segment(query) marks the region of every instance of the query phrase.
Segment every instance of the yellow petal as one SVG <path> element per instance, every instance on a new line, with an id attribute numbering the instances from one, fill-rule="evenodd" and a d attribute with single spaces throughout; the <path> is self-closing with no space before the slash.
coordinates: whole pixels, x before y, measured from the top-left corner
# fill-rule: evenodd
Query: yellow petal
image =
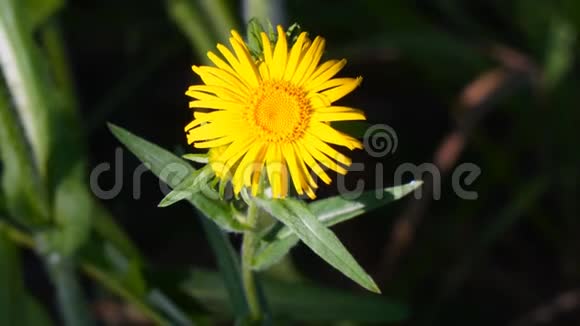
<path id="1" fill-rule="evenodd" d="M 208 93 L 212 93 L 217 97 L 232 101 L 238 101 L 243 103 L 247 101 L 247 99 L 234 91 L 230 88 L 225 87 L 221 86 L 199 85 L 193 85 L 188 88 L 186 95 L 189 95 L 188 92 L 193 91 L 200 91 Z"/>
<path id="2" fill-rule="evenodd" d="M 256 66 L 247 48 L 244 43 L 237 42 L 235 38 L 231 38 L 230 41 L 239 60 L 240 76 L 248 82 L 251 87 L 257 87 L 259 82 L 258 77 L 258 71 Z"/>
<path id="3" fill-rule="evenodd" d="M 283 147 L 282 153 L 289 168 L 290 176 L 292 180 L 294 186 L 298 194 L 303 194 L 302 183 L 303 178 L 298 167 L 293 147 L 289 144 L 284 144 Z"/>
<path id="4" fill-rule="evenodd" d="M 309 91 L 314 92 L 321 92 L 345 85 L 352 84 L 350 83 L 356 82 L 356 79 L 345 77 L 347 78 L 334 78 L 320 84 L 316 87 L 311 88 Z"/>
<path id="5" fill-rule="evenodd" d="M 301 80 L 304 78 L 306 73 L 309 69 L 311 65 L 317 66 L 318 61 L 316 60 L 318 54 L 322 52 L 319 50 L 324 48 L 324 39 L 318 36 L 317 36 L 304 55 L 303 58 L 298 65 L 296 71 L 293 76 L 291 81 L 299 86 Z"/>
<path id="6" fill-rule="evenodd" d="M 316 68 L 310 79 L 305 85 L 305 89 L 308 90 L 329 79 L 336 75 L 346 64 L 347 61 L 344 59 L 340 60 L 330 60 L 325 62 L 321 65 Z"/>
<path id="7" fill-rule="evenodd" d="M 297 143 L 293 143 L 292 145 L 296 154 L 297 161 L 302 172 L 303 176 L 305 176 L 305 182 L 311 187 L 315 189 L 318 187 L 309 170 L 305 163 L 305 159 L 302 155 L 302 151 Z"/>
<path id="8" fill-rule="evenodd" d="M 220 58 L 214 53 L 212 51 L 208 51 L 207 53 L 207 57 L 219 68 L 227 71 L 232 74 L 235 74 L 234 69 L 227 63 Z"/>
<path id="9" fill-rule="evenodd" d="M 268 66 L 265 62 L 261 62 L 259 65 L 259 70 L 261 77 L 262 80 L 266 80 L 270 79 L 270 74 Z"/>
<path id="10" fill-rule="evenodd" d="M 319 93 L 327 97 L 330 102 L 334 102 L 340 99 L 354 90 L 355 88 L 359 86 L 362 81 L 361 76 L 355 79 L 351 79 L 351 81 L 343 84 L 337 87 L 335 87 Z"/>
<path id="11" fill-rule="evenodd" d="M 264 60 L 269 67 L 272 63 L 272 51 L 271 44 L 270 40 L 268 36 L 265 32 L 261 32 L 260 34 L 262 42 Z"/>
<path id="12" fill-rule="evenodd" d="M 337 151 L 319 138 L 311 135 L 307 135 L 304 140 L 311 148 L 316 148 L 316 149 L 332 159 L 346 166 L 350 166 L 352 162 L 351 159 Z"/>
<path id="13" fill-rule="evenodd" d="M 244 185 L 244 179 L 251 180 L 251 175 L 257 168 L 256 163 L 257 165 L 256 158 L 257 154 L 262 150 L 262 146 L 257 146 L 255 145 L 248 150 L 243 157 L 234 174 L 232 179 L 232 183 L 234 188 L 234 193 L 238 194 L 241 190 Z"/>
<path id="14" fill-rule="evenodd" d="M 215 67 L 205 66 L 198 67 L 194 65 L 192 68 L 202 79 L 207 85 L 211 85 L 227 87 L 233 90 L 237 90 L 240 94 L 245 95 L 249 95 L 249 90 L 246 84 L 242 81 L 236 76 L 224 70 Z M 207 78 L 211 76 L 216 78 Z"/>
<path id="15" fill-rule="evenodd" d="M 284 75 L 283 80 L 292 80 L 292 76 L 293 76 L 297 66 L 303 54 L 303 46 L 305 41 L 307 37 L 307 32 L 302 32 L 298 37 L 292 48 L 288 59 L 288 63 Z"/>
<path id="16" fill-rule="evenodd" d="M 254 139 L 249 137 L 245 138 L 238 137 L 233 143 L 229 145 L 223 153 L 219 156 L 218 160 L 225 163 L 229 161 L 232 165 L 238 160 L 235 160 L 236 157 L 240 157 L 245 151 L 247 151 L 250 146 L 254 141 Z"/>
<path id="17" fill-rule="evenodd" d="M 189 102 L 189 108 L 203 108 L 223 110 L 243 110 L 245 107 L 245 105 L 241 103 L 222 100 L 220 99 L 213 100 L 197 100 Z"/>
<path id="18" fill-rule="evenodd" d="M 339 165 L 334 161 L 327 157 L 326 155 L 315 148 L 311 146 L 305 146 L 306 150 L 313 156 L 313 158 L 321 163 L 325 166 L 334 171 L 340 174 L 346 174 L 347 170 L 343 167 Z"/>
<path id="19" fill-rule="evenodd" d="M 327 124 L 318 122 L 320 123 L 313 123 L 310 128 L 309 133 L 320 139 L 325 142 L 342 146 L 344 146 L 352 150 L 356 148 L 362 148 L 362 144 L 354 138 L 348 135 L 338 131 L 331 127 Z"/>
<path id="20" fill-rule="evenodd" d="M 234 138 L 230 136 L 226 136 L 218 139 L 211 140 L 199 142 L 196 142 L 195 147 L 198 148 L 212 148 L 222 146 L 229 144 L 233 142 Z"/>
<path id="21" fill-rule="evenodd" d="M 277 27 L 278 35 L 278 39 L 274 51 L 273 59 L 272 63 L 269 67 L 272 80 L 273 79 L 282 79 L 286 68 L 288 52 L 286 34 L 279 24 Z"/>
<path id="22" fill-rule="evenodd" d="M 365 120 L 365 116 L 363 112 L 358 111 L 353 111 L 349 112 L 315 112 L 311 118 L 320 121 L 328 122 L 335 121 L 342 121 L 361 120 Z"/>
<path id="23" fill-rule="evenodd" d="M 302 157 L 304 161 L 316 175 L 322 179 L 326 184 L 330 184 L 331 180 L 331 179 L 318 163 L 316 161 L 308 151 L 305 145 L 301 143 L 297 143 L 296 145 L 299 149 L 300 157 Z"/>

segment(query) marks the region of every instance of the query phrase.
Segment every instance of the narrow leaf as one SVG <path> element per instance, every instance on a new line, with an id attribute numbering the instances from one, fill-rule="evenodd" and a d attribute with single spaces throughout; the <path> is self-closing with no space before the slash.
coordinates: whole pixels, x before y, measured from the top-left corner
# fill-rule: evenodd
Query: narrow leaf
<path id="1" fill-rule="evenodd" d="M 59 11 L 65 4 L 65 0 L 23 0 L 24 7 L 29 13 L 28 17 L 29 23 L 28 24 L 32 31 L 37 27 L 45 22 Z"/>
<path id="2" fill-rule="evenodd" d="M 29 226 L 48 221 L 48 199 L 40 180 L 37 175 L 33 157 L 28 150 L 28 146 L 24 132 L 19 122 L 17 112 L 11 108 L 4 86 L 0 82 L 0 159 L 2 160 L 1 183 L 2 190 L 5 197 L 5 209 L 20 223 Z"/>
<path id="3" fill-rule="evenodd" d="M 273 200 L 254 198 L 258 205 L 287 226 L 312 250 L 329 264 L 363 287 L 373 292 L 380 293 L 380 290 L 370 276 L 363 270 L 344 246 L 332 231 L 324 226 L 312 213 L 304 203 L 294 199 L 289 198 L 282 200 Z"/>
<path id="4" fill-rule="evenodd" d="M 42 79 L 45 75 L 35 47 L 32 33 L 27 25 L 29 14 L 25 9 L 21 1 L 13 0 L 0 1 L 0 66 L 16 107 L 23 129 L 32 151 L 37 170 L 42 177 L 46 177 L 49 170 L 48 164 L 50 153 L 50 144 L 54 140 L 50 129 L 50 117 L 49 100 L 52 94 L 46 89 Z"/>
<path id="5" fill-rule="evenodd" d="M 178 185 L 168 194 L 166 195 L 158 205 L 158 207 L 167 207 L 177 202 L 187 198 L 196 193 L 199 192 L 199 181 L 200 171 L 195 171 L 189 175 Z"/>
<path id="6" fill-rule="evenodd" d="M 364 192 L 359 198 L 351 200 L 338 196 L 318 200 L 309 204 L 309 208 L 319 221 L 327 227 L 349 220 L 377 208 L 384 206 L 405 196 L 421 186 L 423 181 L 413 181 L 407 184 L 373 191 Z M 263 270 L 276 263 L 288 253 L 290 249 L 298 243 L 299 239 L 290 228 L 279 223 L 263 233 L 262 243 L 254 259 L 254 269 Z"/>
<path id="7" fill-rule="evenodd" d="M 196 170 L 187 162 L 166 150 L 135 135 L 113 124 L 109 124 L 110 130 L 117 138 L 122 143 L 135 155 L 144 163 L 146 164 L 157 177 L 172 188 L 178 187 L 185 179 L 193 174 Z M 219 200 L 216 194 L 215 199 L 209 198 L 203 191 L 187 198 L 190 203 L 207 217 L 224 229 L 233 232 L 242 232 L 248 228 L 234 218 L 232 208 L 221 200 Z"/>

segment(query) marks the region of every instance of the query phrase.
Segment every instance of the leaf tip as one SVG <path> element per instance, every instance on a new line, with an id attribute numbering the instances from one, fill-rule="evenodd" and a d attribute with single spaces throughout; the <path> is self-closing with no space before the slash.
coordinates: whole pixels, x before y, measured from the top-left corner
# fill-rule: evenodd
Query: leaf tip
<path id="1" fill-rule="evenodd" d="M 169 206 L 167 202 L 164 200 L 163 200 L 156 206 L 159 208 L 164 208 L 168 206 Z"/>
<path id="2" fill-rule="evenodd" d="M 106 122 L 107 127 L 108 127 L 111 132 L 115 132 L 113 131 L 119 129 L 120 128 L 116 125 L 110 122 Z"/>
<path id="3" fill-rule="evenodd" d="M 414 187 L 414 188 L 418 188 L 422 186 L 424 182 L 421 180 L 414 180 L 410 182 L 410 185 Z"/>
<path id="4" fill-rule="evenodd" d="M 382 294 L 381 290 L 371 277 L 369 275 L 368 280 L 368 284 L 365 288 L 370 291 L 377 294 Z"/>

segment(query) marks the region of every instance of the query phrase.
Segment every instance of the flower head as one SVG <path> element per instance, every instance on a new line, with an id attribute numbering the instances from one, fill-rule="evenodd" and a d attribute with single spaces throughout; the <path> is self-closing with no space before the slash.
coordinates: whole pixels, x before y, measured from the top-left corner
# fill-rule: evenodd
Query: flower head
<path id="1" fill-rule="evenodd" d="M 365 120 L 364 113 L 355 109 L 331 104 L 354 90 L 361 83 L 361 78 L 333 78 L 344 67 L 346 60 L 330 60 L 320 64 L 326 41 L 320 37 L 310 40 L 306 33 L 301 33 L 290 47 L 284 30 L 277 26 L 278 38 L 274 47 L 266 34 L 261 32 L 263 54 L 261 59 L 254 59 L 240 35 L 233 30 L 230 42 L 234 52 L 219 43 L 217 47 L 223 58 L 210 51 L 207 56 L 216 66 L 193 66 L 193 71 L 200 76 L 205 85 L 190 86 L 186 94 L 194 99 L 188 105 L 195 109 L 194 120 L 185 127 L 188 142 L 198 148 L 210 148 L 212 169 L 222 179 L 231 178 L 235 194 L 239 193 L 243 187 L 250 187 L 255 195 L 258 190 L 261 176 L 265 172 L 272 190 L 272 196 L 276 198 L 287 197 L 289 179 L 299 195 L 305 193 L 313 199 L 317 184 L 310 171 L 328 184 L 332 181 L 322 166 L 343 174 L 351 163 L 350 159 L 336 150 L 331 145 L 343 146 L 351 150 L 363 147 L 359 141 L 330 127 L 330 121 Z"/>

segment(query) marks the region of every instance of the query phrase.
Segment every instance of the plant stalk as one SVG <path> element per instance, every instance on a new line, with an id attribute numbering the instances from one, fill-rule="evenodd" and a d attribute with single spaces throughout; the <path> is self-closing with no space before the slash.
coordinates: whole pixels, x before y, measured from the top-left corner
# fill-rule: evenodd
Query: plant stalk
<path id="1" fill-rule="evenodd" d="M 45 260 L 49 276 L 53 283 L 56 290 L 59 303 L 59 308 L 63 317 L 65 326 L 77 326 L 94 325 L 90 320 L 90 315 L 79 283 L 75 271 L 75 265 L 71 258 L 68 258 L 49 255 Z"/>
<path id="2" fill-rule="evenodd" d="M 242 259 L 242 278 L 244 289 L 250 312 L 250 317 L 254 320 L 260 320 L 262 316 L 257 287 L 254 271 L 252 269 L 252 261 L 257 247 L 258 241 L 257 232 L 254 230 L 258 223 L 259 214 L 257 205 L 252 200 L 248 204 L 247 218 L 246 222 L 252 228 L 249 230 L 244 232 L 241 257 Z"/>

